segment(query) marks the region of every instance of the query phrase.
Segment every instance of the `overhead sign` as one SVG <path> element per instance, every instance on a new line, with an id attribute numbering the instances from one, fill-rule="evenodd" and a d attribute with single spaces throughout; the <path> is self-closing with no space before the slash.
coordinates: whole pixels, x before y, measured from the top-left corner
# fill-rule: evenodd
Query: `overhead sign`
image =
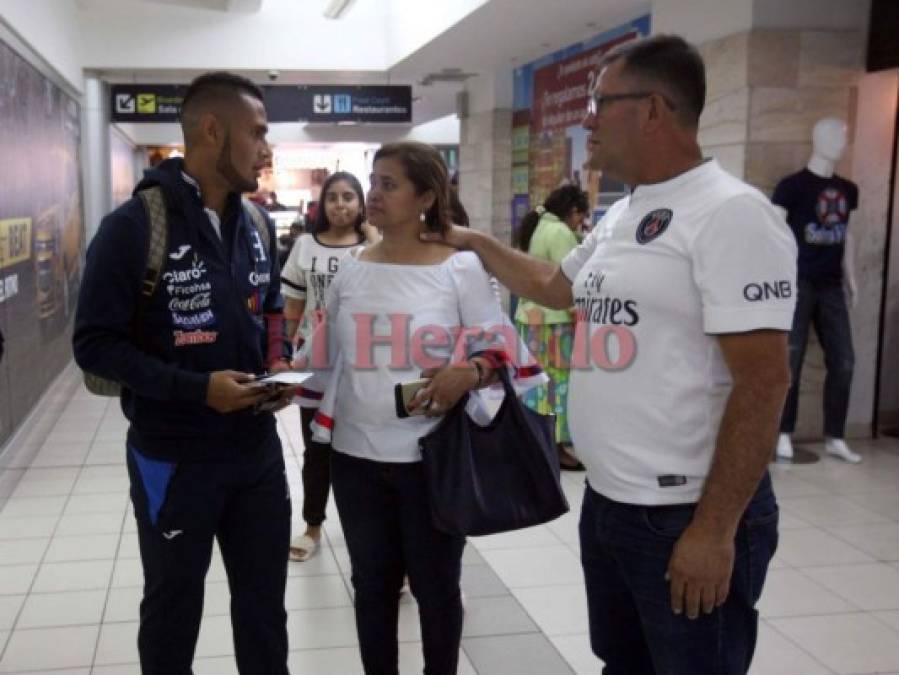
<path id="1" fill-rule="evenodd" d="M 187 87 L 178 85 L 122 85 L 117 84 L 111 86 L 112 94 L 112 120 L 118 122 L 178 122 L 180 113 L 181 103 Z"/>
<path id="2" fill-rule="evenodd" d="M 262 87 L 269 122 L 378 123 L 411 123 L 412 116 L 411 86 L 349 85 L 300 86 L 278 85 Z M 188 87 L 182 85 L 152 85 L 114 84 L 111 88 L 112 122 L 179 122 L 181 103 Z"/>
<path id="3" fill-rule="evenodd" d="M 411 86 L 355 86 L 351 87 L 331 86 L 308 86 L 300 89 L 302 103 L 310 106 L 300 111 L 300 120 L 308 122 L 367 122 L 410 123 L 412 118 Z"/>

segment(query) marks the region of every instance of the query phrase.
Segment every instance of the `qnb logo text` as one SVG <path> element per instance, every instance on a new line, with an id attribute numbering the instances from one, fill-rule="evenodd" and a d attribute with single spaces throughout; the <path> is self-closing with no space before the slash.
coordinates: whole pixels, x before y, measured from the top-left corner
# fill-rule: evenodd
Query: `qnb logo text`
<path id="1" fill-rule="evenodd" d="M 743 295 L 745 300 L 749 302 L 756 302 L 765 301 L 773 299 L 790 299 L 793 294 L 793 285 L 791 281 L 787 280 L 778 280 L 780 281 L 762 282 L 755 282 L 747 284 L 743 289 Z"/>

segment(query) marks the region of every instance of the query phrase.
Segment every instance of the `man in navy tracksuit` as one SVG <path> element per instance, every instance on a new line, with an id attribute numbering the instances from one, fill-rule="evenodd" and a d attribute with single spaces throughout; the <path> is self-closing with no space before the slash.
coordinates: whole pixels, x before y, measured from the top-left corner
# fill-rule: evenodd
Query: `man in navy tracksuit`
<path id="1" fill-rule="evenodd" d="M 135 196 L 104 219 L 89 249 L 73 339 L 76 361 L 85 371 L 122 383 L 121 405 L 131 425 L 127 435 L 127 461 L 145 580 L 138 643 L 143 674 L 189 675 L 202 614 L 204 585 L 214 539 L 218 539 L 229 581 L 234 639 L 239 673 L 287 674 L 287 639 L 284 603 L 291 509 L 282 453 L 273 414 L 253 411 L 269 395 L 253 382 L 253 373 L 285 368 L 290 346 L 284 338 L 276 238 L 269 220 L 268 247 L 241 201 L 240 193 L 256 190 L 258 174 L 271 157 L 261 91 L 246 79 L 218 72 L 194 80 L 185 97 L 181 114 L 186 148 L 184 159 L 168 160 L 147 173 L 135 192 L 157 185 L 162 187 L 167 212 L 168 238 L 164 266 L 154 293 L 148 300 L 139 295 L 147 270 L 150 225 L 141 200 Z"/>

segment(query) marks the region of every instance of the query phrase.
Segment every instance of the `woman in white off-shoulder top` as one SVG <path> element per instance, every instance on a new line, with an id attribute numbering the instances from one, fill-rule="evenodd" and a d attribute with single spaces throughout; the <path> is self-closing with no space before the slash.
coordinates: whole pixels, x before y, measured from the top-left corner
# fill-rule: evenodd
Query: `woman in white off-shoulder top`
<path id="1" fill-rule="evenodd" d="M 399 593 L 405 574 L 419 605 L 426 674 L 456 673 L 463 617 L 459 586 L 464 538 L 438 531 L 431 522 L 418 439 L 430 431 L 465 393 L 487 385 L 495 376 L 495 369 L 522 360 L 516 337 L 494 294 L 487 274 L 475 255 L 419 240 L 423 230 L 442 231 L 449 223 L 447 174 L 440 155 L 430 146 L 414 143 L 386 144 L 376 153 L 366 209 L 369 220 L 384 234 L 380 242 L 346 257 L 329 289 L 326 302 L 329 385 L 314 424 L 318 437 L 330 437 L 332 444 L 332 485 L 352 564 L 357 628 L 365 673 L 389 674 L 398 672 L 397 626 Z M 395 411 L 394 386 L 423 376 L 432 378 L 413 404 L 422 415 L 399 419 Z M 519 368 L 518 375 L 535 375 Z"/>

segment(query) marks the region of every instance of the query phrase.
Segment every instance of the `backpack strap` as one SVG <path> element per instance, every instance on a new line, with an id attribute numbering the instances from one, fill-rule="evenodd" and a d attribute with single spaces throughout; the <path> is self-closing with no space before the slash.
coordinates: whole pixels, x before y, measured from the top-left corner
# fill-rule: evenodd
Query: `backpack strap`
<path id="1" fill-rule="evenodd" d="M 164 268 L 168 245 L 168 227 L 166 205 L 162 189 L 159 185 L 138 192 L 147 215 L 149 226 L 148 248 L 146 268 L 141 286 L 141 293 L 142 299 L 138 306 L 138 316 L 142 313 L 143 303 L 153 295 Z"/>
<path id="2" fill-rule="evenodd" d="M 258 206 L 253 203 L 246 198 L 242 198 L 243 207 L 250 217 L 259 235 L 267 254 L 270 255 L 271 245 L 270 235 L 267 223 Z"/>
<path id="3" fill-rule="evenodd" d="M 162 188 L 155 186 L 138 192 L 147 216 L 149 228 L 146 268 L 143 277 L 132 323 L 132 333 L 138 343 L 142 342 L 142 328 L 144 311 L 156 288 L 165 264 L 168 241 L 168 226 L 166 206 Z M 122 389 L 121 383 L 84 371 L 84 379 L 87 389 L 96 395 L 118 397 Z"/>

